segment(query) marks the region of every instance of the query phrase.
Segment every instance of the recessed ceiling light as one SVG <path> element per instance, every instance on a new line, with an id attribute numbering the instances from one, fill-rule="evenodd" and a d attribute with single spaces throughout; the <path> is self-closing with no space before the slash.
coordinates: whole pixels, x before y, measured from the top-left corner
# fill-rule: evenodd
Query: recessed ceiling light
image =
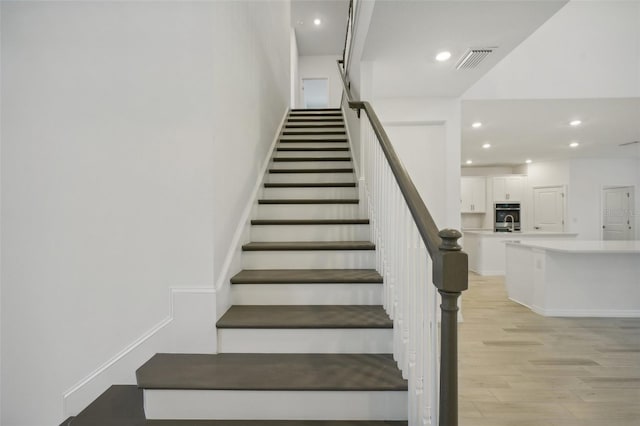
<path id="1" fill-rule="evenodd" d="M 482 145 L 482 148 L 487 149 L 491 147 L 491 144 L 490 143 L 486 143 Z"/>
<path id="2" fill-rule="evenodd" d="M 441 51 L 443 52 L 439 52 L 436 56 L 436 60 L 442 62 L 449 60 L 451 56 L 451 53 L 447 51 Z"/>
<path id="3" fill-rule="evenodd" d="M 478 128 L 482 126 L 482 123 L 480 122 L 475 122 L 470 125 L 474 128 Z"/>
<path id="4" fill-rule="evenodd" d="M 468 160 L 467 159 L 466 164 L 472 164 L 473 163 L 472 160 Z"/>
<path id="5" fill-rule="evenodd" d="M 581 124 L 582 123 L 581 120 L 574 120 L 569 123 L 572 126 L 577 126 Z"/>
<path id="6" fill-rule="evenodd" d="M 321 24 L 321 20 L 319 18 L 315 18 L 317 19 L 314 19 L 313 23 L 317 26 L 319 26 Z"/>
<path id="7" fill-rule="evenodd" d="M 570 147 L 575 148 L 579 146 L 579 143 L 577 142 L 573 142 L 569 144 Z"/>
<path id="8" fill-rule="evenodd" d="M 528 159 L 524 162 L 527 164 L 531 164 L 532 162 L 532 160 L 530 159 Z"/>

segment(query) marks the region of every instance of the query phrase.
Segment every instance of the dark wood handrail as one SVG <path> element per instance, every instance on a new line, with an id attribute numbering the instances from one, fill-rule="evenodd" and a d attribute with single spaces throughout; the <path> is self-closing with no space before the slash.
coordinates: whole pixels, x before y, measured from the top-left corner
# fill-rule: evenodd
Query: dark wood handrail
<path id="1" fill-rule="evenodd" d="M 342 56 L 342 60 L 345 65 L 347 60 L 346 55 L 346 50 L 348 42 L 350 25 L 351 23 L 352 25 L 353 9 L 353 0 L 350 0 L 349 5 L 347 24 L 347 28 L 345 34 L 345 39 L 343 52 Z M 353 30 L 353 26 L 351 25 L 351 30 Z"/>
<path id="2" fill-rule="evenodd" d="M 342 67 L 344 61 L 338 60 L 338 66 L 345 94 L 349 107 L 356 110 L 364 110 L 371 124 L 373 130 L 378 140 L 414 220 L 420 234 L 431 257 L 434 261 L 441 256 L 441 251 L 443 244 L 441 233 L 446 231 L 448 238 L 454 237 L 458 231 L 452 230 L 439 230 L 413 182 L 394 149 L 390 140 L 375 111 L 368 101 L 354 101 Z M 461 248 L 455 244 L 444 251 L 457 251 Z M 445 287 L 440 283 L 435 283 L 439 289 Z M 463 279 L 466 283 L 467 278 Z"/>
<path id="3" fill-rule="evenodd" d="M 389 138 L 372 106 L 368 102 L 354 100 L 343 67 L 344 61 L 339 59 L 337 64 L 341 78 L 345 95 L 349 108 L 356 109 L 360 118 L 360 111 L 364 110 L 398 185 L 433 263 L 433 283 L 442 297 L 441 310 L 441 335 L 439 413 L 439 426 L 458 426 L 458 416 L 457 315 L 458 310 L 457 301 L 462 292 L 468 288 L 468 263 L 467 254 L 463 252 L 457 242 L 461 235 L 459 231 L 452 229 L 439 230 L 410 177 L 394 149 Z"/>

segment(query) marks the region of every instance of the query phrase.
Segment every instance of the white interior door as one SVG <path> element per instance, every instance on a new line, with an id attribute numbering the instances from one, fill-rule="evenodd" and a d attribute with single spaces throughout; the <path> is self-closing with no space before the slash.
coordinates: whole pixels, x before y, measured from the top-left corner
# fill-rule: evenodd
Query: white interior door
<path id="1" fill-rule="evenodd" d="M 553 187 L 544 187 L 534 188 L 534 203 L 533 226 L 535 231 L 560 232 L 564 232 L 564 197 L 565 195 L 563 186 L 555 186 Z"/>
<path id="2" fill-rule="evenodd" d="M 608 188 L 603 190 L 603 240 L 629 240 L 633 239 L 632 209 L 633 203 L 633 187 L 619 187 L 617 188 Z"/>
<path id="3" fill-rule="evenodd" d="M 314 78 L 310 79 L 302 79 L 302 86 L 304 108 L 310 109 L 321 108 L 328 108 L 329 100 L 329 93 L 328 78 Z"/>

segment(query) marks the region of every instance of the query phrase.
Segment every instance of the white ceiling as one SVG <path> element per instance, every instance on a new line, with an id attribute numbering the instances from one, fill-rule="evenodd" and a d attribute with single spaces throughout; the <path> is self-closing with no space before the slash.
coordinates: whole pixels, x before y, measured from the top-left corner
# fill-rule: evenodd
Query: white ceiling
<path id="1" fill-rule="evenodd" d="M 376 84 L 373 90 L 373 97 L 434 96 L 459 96 L 565 4 L 567 0 L 525 1 L 399 1 L 377 0 L 375 4 L 362 59 L 374 61 L 374 76 Z M 498 47 L 476 69 L 455 70 L 456 63 L 470 47 Z M 435 60 L 435 55 L 442 50 L 450 51 L 453 57 L 448 62 L 440 63 Z"/>
<path id="2" fill-rule="evenodd" d="M 541 100 L 470 100 L 462 102 L 462 162 L 472 158 L 473 166 L 510 165 L 524 164 L 527 158 L 535 162 L 576 158 L 640 158 L 640 144 L 621 147 L 620 144 L 640 140 L 640 98 L 620 98 L 616 99 L 563 99 Z M 570 126 L 569 121 L 580 119 L 582 124 L 575 127 Z M 480 128 L 474 129 L 471 124 L 477 121 L 484 123 Z M 568 145 L 574 141 L 579 143 L 578 147 L 572 148 Z M 483 143 L 491 143 L 491 149 L 482 148 Z"/>
<path id="3" fill-rule="evenodd" d="M 312 55 L 341 55 L 343 51 L 348 17 L 349 0 L 292 0 L 291 15 L 291 24 L 295 31 L 299 55 L 303 56 Z M 321 25 L 317 26 L 312 22 L 317 18 L 321 19 Z"/>
<path id="4" fill-rule="evenodd" d="M 563 35 L 577 33 L 571 26 L 578 24 L 586 31 L 594 26 L 584 22 L 580 3 L 563 0 L 510 1 L 444 1 L 376 0 L 368 31 L 362 60 L 373 62 L 373 98 L 460 96 L 519 45 L 518 56 L 523 57 L 549 54 L 548 48 L 540 46 L 532 52 L 525 48 L 529 43 L 522 43 L 544 24 L 553 22 L 563 41 L 560 51 L 572 52 L 570 44 L 577 41 Z M 640 157 L 640 143 L 622 148 L 618 144 L 640 140 L 640 98 L 583 99 L 466 100 L 462 102 L 462 163 L 470 158 L 475 166 L 523 164 L 527 158 L 538 161 L 591 157 Z M 292 0 L 292 23 L 296 32 L 300 55 L 342 54 L 349 0 Z M 498 46 L 497 50 L 475 69 L 455 71 L 455 65 L 468 47 Z M 440 50 L 450 50 L 454 56 L 446 64 L 435 61 L 434 56 Z M 575 128 L 568 125 L 569 120 L 580 117 L 584 124 Z M 479 129 L 471 129 L 470 124 L 479 120 L 485 124 Z M 312 22 L 316 16 L 323 20 L 321 27 L 315 27 Z M 585 55 L 586 46 L 575 46 L 578 54 Z M 571 141 L 579 141 L 580 147 L 573 149 L 568 146 Z M 634 37 L 633 32 L 620 36 L 624 40 Z M 594 2 L 594 8 L 603 7 L 607 2 Z M 488 150 L 481 147 L 486 141 L 493 146 Z M 603 77 L 601 71 L 595 76 L 598 84 Z M 517 84 L 517 78 L 507 77 Z M 611 27 L 604 35 L 616 29 Z M 636 56 L 640 62 L 640 49 Z"/>

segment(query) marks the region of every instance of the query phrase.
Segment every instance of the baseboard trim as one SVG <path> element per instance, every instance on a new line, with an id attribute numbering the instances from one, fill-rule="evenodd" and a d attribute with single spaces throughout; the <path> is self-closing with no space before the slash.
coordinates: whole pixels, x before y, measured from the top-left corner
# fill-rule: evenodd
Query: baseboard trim
<path id="1" fill-rule="evenodd" d="M 250 227 L 251 225 L 250 221 L 252 214 L 257 207 L 257 202 L 258 196 L 263 187 L 268 167 L 274 154 L 275 147 L 278 141 L 287 119 L 290 109 L 286 108 L 280 123 L 275 134 L 266 156 L 262 164 L 252 192 L 248 199 L 244 209 L 241 215 L 219 275 L 214 287 L 218 294 L 217 303 L 217 309 L 221 315 L 227 310 L 230 305 L 230 281 L 231 277 L 241 270 L 241 246 L 249 240 Z"/>
<path id="2" fill-rule="evenodd" d="M 215 335 L 215 299 L 216 293 L 213 288 L 171 288 L 170 293 L 170 314 L 148 330 L 135 340 L 63 393 L 62 399 L 64 417 L 75 416 L 113 384 L 135 384 L 135 370 L 157 352 L 170 352 L 191 351 L 205 353 L 215 353 L 217 349 Z M 207 320 L 204 324 L 203 317 Z"/>
<path id="3" fill-rule="evenodd" d="M 534 305 L 530 309 L 539 315 L 551 317 L 586 317 L 609 318 L 640 318 L 640 310 L 612 310 L 590 309 L 546 309 Z"/>
<path id="4" fill-rule="evenodd" d="M 548 309 L 535 305 L 530 305 L 509 297 L 510 300 L 523 306 L 529 309 L 538 315 L 550 317 L 586 317 L 609 318 L 640 318 L 640 310 L 636 310 L 588 309 Z"/>
<path id="5" fill-rule="evenodd" d="M 254 208 L 276 145 L 289 112 L 288 107 L 285 111 L 257 178 L 255 186 L 239 221 L 218 279 L 214 288 L 171 288 L 170 293 L 170 314 L 108 360 L 68 389 L 62 394 L 63 412 L 65 417 L 76 415 L 110 386 L 115 383 L 122 384 L 135 384 L 135 370 L 156 352 L 186 352 L 213 353 L 217 352 L 215 333 L 215 323 L 217 319 L 217 307 L 221 304 L 230 303 L 229 291 L 223 301 L 218 300 L 222 288 L 238 270 L 233 270 L 234 265 L 239 269 L 241 248 L 243 237 L 248 236 L 251 214 Z"/>

